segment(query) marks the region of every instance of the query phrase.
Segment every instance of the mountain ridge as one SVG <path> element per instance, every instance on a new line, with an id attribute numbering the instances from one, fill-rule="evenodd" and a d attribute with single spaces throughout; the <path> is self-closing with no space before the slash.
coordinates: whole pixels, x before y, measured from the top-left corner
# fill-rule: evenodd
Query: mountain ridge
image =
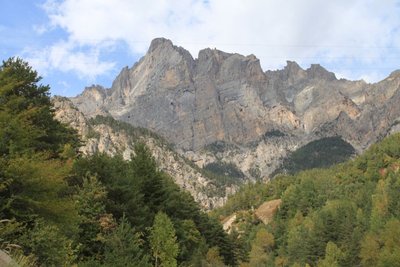
<path id="1" fill-rule="evenodd" d="M 318 64 L 313 64 L 307 69 L 303 69 L 295 62 L 289 60 L 282 70 L 262 70 L 259 60 L 253 55 L 246 56 L 208 48 L 200 50 L 197 58 L 193 58 L 188 51 L 163 38 L 157 38 L 151 42 L 148 52 L 130 68 L 124 67 L 109 89 L 98 86 L 87 87 L 83 93 L 70 99 L 86 117 L 93 117 L 97 115 L 109 116 L 136 126 L 149 129 L 161 135 L 174 146 L 178 153 L 190 159 L 201 167 L 222 157 L 206 152 L 205 147 L 216 142 L 222 142 L 241 147 L 240 151 L 231 150 L 223 153 L 222 160 L 236 165 L 250 178 L 250 169 L 259 168 L 262 177 L 268 177 L 291 151 L 314 140 L 326 137 L 340 136 L 360 152 L 388 134 L 399 130 L 394 123 L 400 119 L 400 74 L 395 71 L 385 79 L 377 83 L 370 84 L 363 81 L 350 81 L 343 79 L 337 79 L 334 73 L 327 70 Z M 263 138 L 266 134 L 275 131 L 283 132 L 285 138 Z"/>

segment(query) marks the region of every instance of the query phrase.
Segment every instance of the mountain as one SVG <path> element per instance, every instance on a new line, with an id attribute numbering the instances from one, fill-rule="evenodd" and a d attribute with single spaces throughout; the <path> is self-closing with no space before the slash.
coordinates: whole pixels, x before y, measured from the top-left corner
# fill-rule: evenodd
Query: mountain
<path id="1" fill-rule="evenodd" d="M 222 189 L 201 170 L 195 165 L 176 153 L 168 144 L 164 139 L 146 129 L 134 127 L 126 123 L 117 121 L 109 117 L 104 117 L 100 116 L 90 119 L 84 116 L 73 104 L 68 98 L 55 96 L 51 101 L 55 109 L 55 118 L 77 130 L 81 138 L 84 142 L 80 149 L 81 153 L 88 156 L 98 153 L 104 153 L 112 156 L 121 155 L 125 160 L 129 160 L 134 151 L 134 145 L 140 142 L 145 144 L 150 151 L 160 169 L 173 177 L 175 183 L 190 193 L 197 202 L 205 209 L 211 209 L 215 207 L 220 206 L 225 202 L 227 196 L 236 190 L 236 185 L 226 186 Z"/>
<path id="2" fill-rule="evenodd" d="M 130 68 L 124 67 L 109 89 L 97 85 L 86 88 L 81 94 L 70 99 L 75 107 L 87 118 L 93 118 L 99 115 L 112 117 L 116 120 L 126 122 L 136 127 L 144 128 L 156 133 L 164 138 L 182 158 L 190 161 L 202 169 L 218 166 L 220 174 L 227 165 L 243 173 L 243 180 L 267 179 L 292 152 L 313 141 L 336 137 L 349 144 L 359 153 L 387 135 L 400 130 L 400 71 L 396 71 L 382 81 L 372 84 L 361 81 L 351 81 L 336 78 L 335 74 L 314 63 L 307 69 L 303 69 L 295 62 L 288 61 L 286 66 L 281 70 L 263 71 L 258 60 L 254 55 L 244 56 L 207 48 L 200 51 L 196 59 L 184 48 L 175 46 L 170 40 L 159 38 L 152 41 L 147 54 Z"/>

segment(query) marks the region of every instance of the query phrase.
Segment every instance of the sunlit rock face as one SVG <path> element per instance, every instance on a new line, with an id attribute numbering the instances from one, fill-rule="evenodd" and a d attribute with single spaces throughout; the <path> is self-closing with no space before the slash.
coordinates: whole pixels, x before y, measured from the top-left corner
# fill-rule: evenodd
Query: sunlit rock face
<path id="1" fill-rule="evenodd" d="M 297 63 L 288 61 L 283 70 L 263 71 L 257 58 L 253 55 L 245 56 L 227 53 L 213 49 L 205 49 L 200 51 L 196 59 L 184 48 L 175 46 L 170 40 L 159 38 L 153 40 L 146 55 L 131 68 L 125 67 L 115 80 L 111 88 L 107 89 L 97 86 L 86 88 L 81 95 L 71 99 L 75 106 L 86 116 L 104 115 L 152 130 L 162 136 L 175 147 L 180 154 L 190 157 L 199 166 L 217 160 L 221 160 L 235 163 L 249 178 L 256 167 L 262 177 L 269 175 L 289 152 L 315 139 L 332 136 L 340 136 L 355 147 L 357 151 L 361 151 L 388 134 L 399 130 L 400 112 L 400 72 L 394 72 L 387 78 L 379 83 L 369 84 L 363 81 L 350 81 L 336 78 L 335 74 L 314 63 L 307 69 L 302 69 Z M 206 148 L 217 142 L 232 144 L 218 154 L 211 153 Z M 279 133 L 277 136 L 270 133 Z"/>

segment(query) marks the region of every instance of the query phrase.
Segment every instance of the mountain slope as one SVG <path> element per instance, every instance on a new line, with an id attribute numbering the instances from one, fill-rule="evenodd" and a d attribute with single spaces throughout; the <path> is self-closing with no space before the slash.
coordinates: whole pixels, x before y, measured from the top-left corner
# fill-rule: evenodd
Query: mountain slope
<path id="1" fill-rule="evenodd" d="M 224 203 L 227 195 L 235 191 L 235 186 L 220 188 L 208 177 L 203 174 L 201 170 L 192 165 L 185 159 L 172 150 L 164 140 L 155 134 L 145 129 L 140 128 L 136 128 L 126 123 L 120 122 L 108 117 L 99 116 L 91 119 L 86 118 L 79 110 L 77 110 L 69 99 L 61 97 L 54 97 L 52 101 L 55 108 L 55 118 L 60 121 L 69 125 L 76 129 L 84 142 L 80 149 L 83 154 L 88 156 L 98 153 L 105 153 L 112 156 L 122 155 L 124 159 L 129 160 L 134 150 L 134 145 L 139 142 L 145 143 L 150 150 L 160 169 L 169 174 L 174 180 L 177 185 L 189 192 L 202 207 L 206 209 L 211 209 Z"/>
<path id="2" fill-rule="evenodd" d="M 265 184 L 247 185 L 231 196 L 222 208 L 214 210 L 213 214 L 225 222 L 223 218 L 230 219 L 229 226 L 241 234 L 234 237 L 240 250 L 239 255 L 246 255 L 242 258 L 252 266 L 321 266 L 398 266 L 400 253 L 399 231 L 400 219 L 400 134 L 395 134 L 373 145 L 364 153 L 354 159 L 327 169 L 317 169 L 305 171 L 292 176 L 280 176 Z M 258 211 L 257 207 L 269 200 L 281 201 L 276 213 L 266 226 L 262 222 L 255 219 L 254 214 Z"/>
<path id="3" fill-rule="evenodd" d="M 79 96 L 70 99 L 85 116 L 105 115 L 152 131 L 160 135 L 175 147 L 180 154 L 192 160 L 200 167 L 219 160 L 221 155 L 226 163 L 233 163 L 250 179 L 268 177 L 281 163 L 288 153 L 312 141 L 327 137 L 340 136 L 360 152 L 388 134 L 400 130 L 395 121 L 400 121 L 400 89 L 400 72 L 394 72 L 387 78 L 379 83 L 369 84 L 362 81 L 350 81 L 336 78 L 334 74 L 315 64 L 304 70 L 296 62 L 288 62 L 285 69 L 265 72 L 261 69 L 259 60 L 254 55 L 246 56 L 227 53 L 214 49 L 204 49 L 199 52 L 198 58 L 194 59 L 184 48 L 175 46 L 168 40 L 160 38 L 153 40 L 146 55 L 131 68 L 125 67 L 115 80 L 110 90 L 97 86 L 88 87 Z M 220 156 L 206 149 L 219 142 L 227 144 L 226 148 Z M 270 136 L 274 133 L 280 132 L 281 136 Z"/>

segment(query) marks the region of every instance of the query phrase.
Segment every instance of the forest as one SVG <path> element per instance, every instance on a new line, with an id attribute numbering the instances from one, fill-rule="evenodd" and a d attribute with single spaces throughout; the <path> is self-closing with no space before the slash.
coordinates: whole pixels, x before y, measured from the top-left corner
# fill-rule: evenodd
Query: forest
<path id="1" fill-rule="evenodd" d="M 15 57 L 3 62 L 0 69 L 0 249 L 9 253 L 19 266 L 212 266 L 216 264 L 236 265 L 232 247 L 233 243 L 217 221 L 204 213 L 189 194 L 180 190 L 170 177 L 158 169 L 148 149 L 142 144 L 138 143 L 135 148 L 135 154 L 130 161 L 124 161 L 120 156 L 110 157 L 100 153 L 86 158 L 77 151 L 81 143 L 76 132 L 55 120 L 49 94 L 49 87 L 40 84 L 40 77 L 26 62 Z"/>
<path id="2" fill-rule="evenodd" d="M 329 168 L 305 170 L 292 175 L 279 175 L 266 184 L 260 182 L 243 186 L 235 195 L 231 196 L 222 208 L 212 211 L 213 216 L 222 219 L 233 213 L 237 213 L 236 226 L 230 236 L 236 236 L 235 243 L 237 248 L 236 257 L 241 262 L 240 266 L 366 266 L 400 266 L 400 134 L 393 134 L 377 144 L 373 145 L 363 154 L 353 159 Z M 281 199 L 281 204 L 271 223 L 265 225 L 256 218 L 253 209 L 268 200 Z"/>
<path id="3" fill-rule="evenodd" d="M 145 144 L 137 143 L 130 161 L 124 161 L 121 156 L 112 157 L 102 154 L 83 157 L 78 149 L 82 142 L 75 131 L 55 120 L 48 87 L 40 84 L 41 79 L 28 63 L 18 58 L 9 58 L 0 67 L 0 249 L 8 253 L 17 266 L 300 266 L 400 266 L 400 134 L 395 134 L 370 147 L 364 154 L 329 168 L 307 170 L 287 175 L 278 175 L 269 182 L 243 185 L 237 193 L 228 199 L 226 205 L 209 213 L 204 212 L 188 193 L 180 190 L 171 177 L 160 171 Z M 265 225 L 254 215 L 254 209 L 266 200 L 281 199 L 281 204 L 271 222 Z M 238 215 L 233 229 L 229 234 L 223 230 L 220 221 L 234 213 Z"/>

